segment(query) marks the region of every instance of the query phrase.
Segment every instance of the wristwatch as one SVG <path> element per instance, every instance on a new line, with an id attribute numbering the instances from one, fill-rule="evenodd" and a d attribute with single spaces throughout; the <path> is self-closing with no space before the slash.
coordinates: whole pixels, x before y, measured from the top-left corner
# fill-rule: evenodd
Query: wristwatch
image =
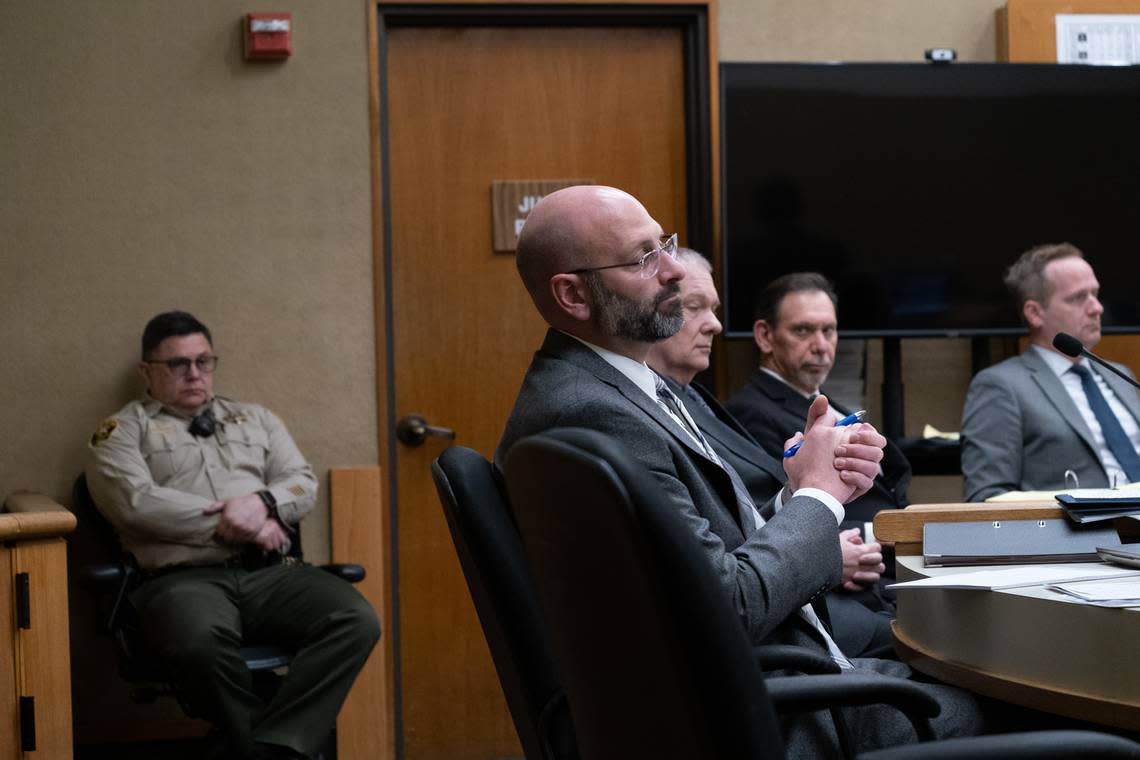
<path id="1" fill-rule="evenodd" d="M 257 494 L 267 508 L 268 517 L 279 521 L 280 522 L 277 509 L 277 503 L 275 498 L 269 490 L 262 490 L 257 492 Z"/>

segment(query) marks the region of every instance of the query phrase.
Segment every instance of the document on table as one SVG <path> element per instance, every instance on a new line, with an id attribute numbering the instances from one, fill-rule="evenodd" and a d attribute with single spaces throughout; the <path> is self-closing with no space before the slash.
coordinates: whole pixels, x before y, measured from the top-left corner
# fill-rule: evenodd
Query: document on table
<path id="1" fill-rule="evenodd" d="M 891 584 L 887 588 L 899 589 L 922 588 L 998 590 L 1052 584 L 1068 583 L 1091 580 L 1103 580 L 1135 576 L 1140 581 L 1140 570 L 1124 568 L 1107 564 L 1101 565 L 1084 564 L 1079 566 L 1028 566 L 938 575 L 918 580 Z"/>
<path id="2" fill-rule="evenodd" d="M 1048 584 L 1046 588 L 1066 595 L 1086 604 L 1109 607 L 1133 607 L 1140 606 L 1140 578 L 1124 578 L 1115 580 L 1078 583 Z"/>

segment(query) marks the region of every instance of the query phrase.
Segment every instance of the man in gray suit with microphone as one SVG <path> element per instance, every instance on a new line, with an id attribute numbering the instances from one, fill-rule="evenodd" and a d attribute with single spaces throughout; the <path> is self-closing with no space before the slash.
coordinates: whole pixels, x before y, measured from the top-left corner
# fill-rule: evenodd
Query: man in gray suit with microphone
<path id="1" fill-rule="evenodd" d="M 962 426 L 962 466 L 966 501 L 979 501 L 1007 491 L 1055 491 L 1074 486 L 1066 482 L 1065 471 L 1073 472 L 1080 487 L 1106 487 L 1140 480 L 1140 395 L 1123 379 L 1083 358 L 1067 356 L 1052 346 L 1057 333 L 1069 333 L 1087 350 L 1099 343 L 1103 308 L 1098 298 L 1100 283 L 1081 251 L 1069 243 L 1041 245 L 1025 252 L 1010 268 L 1005 280 L 1029 329 L 1029 346 L 1023 353 L 980 372 L 971 383 L 964 408 Z"/>

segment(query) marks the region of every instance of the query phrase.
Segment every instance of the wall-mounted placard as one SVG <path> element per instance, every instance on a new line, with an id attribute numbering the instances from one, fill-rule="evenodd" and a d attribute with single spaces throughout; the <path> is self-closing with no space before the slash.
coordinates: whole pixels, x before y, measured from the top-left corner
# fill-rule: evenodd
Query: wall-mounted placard
<path id="1" fill-rule="evenodd" d="M 593 179 L 557 179 L 555 180 L 508 180 L 492 182 L 492 207 L 493 247 L 496 252 L 512 253 L 516 250 L 519 233 L 530 211 L 542 197 L 557 190 L 576 185 L 595 184 Z"/>

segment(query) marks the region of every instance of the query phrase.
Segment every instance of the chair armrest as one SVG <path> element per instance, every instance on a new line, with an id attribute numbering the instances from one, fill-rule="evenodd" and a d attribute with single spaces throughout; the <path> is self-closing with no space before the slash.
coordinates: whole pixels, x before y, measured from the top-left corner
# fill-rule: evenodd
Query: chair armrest
<path id="1" fill-rule="evenodd" d="M 902 679 L 889 679 L 859 674 L 775 677 L 767 679 L 765 684 L 777 712 L 806 712 L 842 706 L 855 706 L 879 703 L 891 705 L 902 712 L 911 722 L 920 741 L 928 741 L 934 738 L 929 719 L 939 715 L 941 708 L 939 703 L 919 685 Z"/>
<path id="2" fill-rule="evenodd" d="M 79 577 L 85 587 L 100 593 L 112 591 L 122 583 L 126 574 L 126 569 L 122 563 L 88 564 L 80 568 Z"/>
<path id="3" fill-rule="evenodd" d="M 810 674 L 839 674 L 841 670 L 838 664 L 830 657 L 804 647 L 792 645 L 762 645 L 753 648 L 755 661 L 765 673 L 781 670 L 787 670 Z"/>
<path id="4" fill-rule="evenodd" d="M 321 565 L 320 568 L 348 582 L 353 584 L 361 582 L 366 576 L 366 571 L 364 567 L 357 564 L 334 563 L 330 564 Z"/>
<path id="5" fill-rule="evenodd" d="M 54 511 L 68 511 L 65 507 L 49 497 L 41 493 L 20 490 L 9 494 L 4 501 L 3 509 L 10 513 L 20 513 Z"/>
<path id="6" fill-rule="evenodd" d="M 1111 759 L 1140 758 L 1140 744 L 1118 736 L 1090 731 L 1035 731 L 1022 733 L 949 739 L 908 745 L 862 753 L 858 756 L 860 760 L 1078 760 L 1091 757 Z"/>

